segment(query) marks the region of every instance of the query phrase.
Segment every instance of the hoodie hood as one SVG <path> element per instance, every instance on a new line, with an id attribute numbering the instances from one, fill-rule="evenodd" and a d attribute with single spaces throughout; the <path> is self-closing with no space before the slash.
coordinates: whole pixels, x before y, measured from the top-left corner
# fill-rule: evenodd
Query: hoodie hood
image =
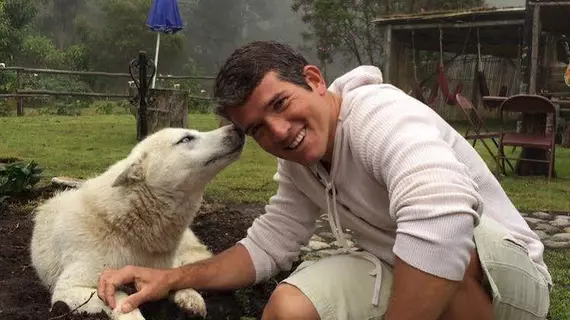
<path id="1" fill-rule="evenodd" d="M 366 85 L 379 84 L 383 84 L 383 78 L 381 70 L 378 67 L 365 65 L 366 66 L 360 66 L 352 70 L 333 81 L 329 87 L 329 90 L 334 93 L 343 96 L 355 89 Z"/>

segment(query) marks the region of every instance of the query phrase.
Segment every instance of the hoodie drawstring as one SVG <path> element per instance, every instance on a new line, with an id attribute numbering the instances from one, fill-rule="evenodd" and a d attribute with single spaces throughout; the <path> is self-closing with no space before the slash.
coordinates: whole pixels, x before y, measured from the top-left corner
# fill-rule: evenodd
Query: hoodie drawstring
<path id="1" fill-rule="evenodd" d="M 372 276 L 375 276 L 375 282 L 372 303 L 373 305 L 377 306 L 379 302 L 379 296 L 382 279 L 382 265 L 380 259 L 368 252 L 364 251 L 359 252 L 349 249 L 343 230 L 341 228 L 339 215 L 337 210 L 336 189 L 334 186 L 334 182 L 337 172 L 340 150 L 339 151 L 342 137 L 342 128 L 340 117 L 337 126 L 337 131 L 333 153 L 333 159 L 331 167 L 330 181 L 327 182 L 325 188 L 325 196 L 327 207 L 327 214 L 332 233 L 342 248 L 342 252 L 355 255 L 368 261 L 374 264 L 375 269 L 368 273 Z"/>

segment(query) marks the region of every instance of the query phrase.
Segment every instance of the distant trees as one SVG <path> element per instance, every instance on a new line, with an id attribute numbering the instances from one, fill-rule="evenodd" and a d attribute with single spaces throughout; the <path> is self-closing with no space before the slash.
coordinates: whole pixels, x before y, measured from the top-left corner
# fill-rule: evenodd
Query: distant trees
<path id="1" fill-rule="evenodd" d="M 416 13 L 421 11 L 442 10 L 477 7 L 483 5 L 483 0 L 350 0 L 293 0 L 292 10 L 301 14 L 303 21 L 309 25 L 308 31 L 303 32 L 303 37 L 308 46 L 316 48 L 319 60 L 324 64 L 333 62 L 335 57 L 341 57 L 348 61 L 354 61 L 359 64 L 369 64 L 378 65 L 382 47 L 381 36 L 377 33 L 374 27 L 373 20 L 378 17 L 384 15 L 408 13 Z"/>
<path id="2" fill-rule="evenodd" d="M 36 15 L 36 7 L 33 0 L 0 0 L 0 63 L 11 64 L 16 53 L 20 50 L 24 38 L 28 30 L 28 27 Z"/>
<path id="3" fill-rule="evenodd" d="M 221 63 L 237 46 L 253 40 L 264 39 L 280 40 L 303 49 L 311 59 L 315 57 L 325 65 L 333 63 L 381 64 L 382 40 L 372 21 L 380 15 L 481 6 L 482 0 L 295 0 L 289 2 L 281 0 L 180 0 L 180 9 L 186 28 L 175 35 L 169 35 L 161 38 L 159 73 L 180 73 L 182 69 L 197 73 L 214 74 Z M 125 72 L 131 59 L 135 58 L 139 50 L 146 50 L 150 57 L 154 56 L 156 34 L 144 26 L 153 0 L 0 0 L 0 61 L 10 65 L 18 64 L 33 67 L 66 68 L 120 72 Z"/>

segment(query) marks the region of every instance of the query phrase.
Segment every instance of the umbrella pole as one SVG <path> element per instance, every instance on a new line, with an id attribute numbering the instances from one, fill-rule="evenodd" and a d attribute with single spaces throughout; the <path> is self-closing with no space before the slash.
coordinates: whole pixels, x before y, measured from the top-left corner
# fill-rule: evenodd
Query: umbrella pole
<path id="1" fill-rule="evenodd" d="M 155 71 L 152 82 L 152 87 L 154 90 L 155 86 L 156 79 L 158 72 L 158 58 L 160 42 L 160 32 L 157 32 L 157 37 L 155 53 L 155 57 L 154 61 L 155 65 Z"/>

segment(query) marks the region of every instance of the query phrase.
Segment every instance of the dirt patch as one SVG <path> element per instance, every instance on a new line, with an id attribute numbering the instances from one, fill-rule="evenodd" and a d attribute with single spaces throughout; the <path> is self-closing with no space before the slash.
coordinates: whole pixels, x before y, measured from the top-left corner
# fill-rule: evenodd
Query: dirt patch
<path id="1" fill-rule="evenodd" d="M 99 319 L 109 319 L 105 314 L 91 315 L 69 315 L 69 309 L 64 305 L 57 305 L 50 311 L 50 293 L 43 287 L 30 264 L 29 249 L 32 228 L 31 213 L 38 203 L 52 196 L 58 189 L 54 187 L 43 187 L 10 199 L 5 203 L 0 203 L 0 289 L 0 319 L 9 320 L 65 319 L 69 320 L 84 319 L 94 320 Z M 193 226 L 195 233 L 215 254 L 230 247 L 245 236 L 247 230 L 254 218 L 262 212 L 263 206 L 243 205 L 236 206 L 211 203 L 205 203 Z M 277 282 L 287 275 L 285 273 L 278 276 L 272 281 L 251 288 L 229 292 L 202 292 L 208 307 L 208 319 L 239 319 L 243 317 L 260 318 L 264 307 Z M 147 319 L 168 319 L 177 320 L 194 318 L 185 315 L 173 304 L 166 300 L 143 305 L 141 310 Z"/>

